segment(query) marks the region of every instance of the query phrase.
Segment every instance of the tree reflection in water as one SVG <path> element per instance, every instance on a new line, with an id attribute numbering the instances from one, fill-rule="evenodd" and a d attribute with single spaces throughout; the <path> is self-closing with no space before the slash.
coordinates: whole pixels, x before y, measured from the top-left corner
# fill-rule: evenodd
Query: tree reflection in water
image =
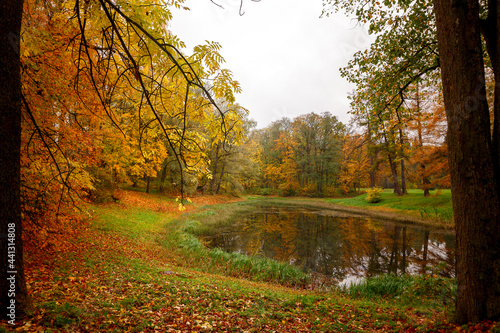
<path id="1" fill-rule="evenodd" d="M 249 215 L 241 217 L 237 222 L 207 239 L 211 247 L 218 247 L 229 252 L 239 252 L 252 255 L 260 255 L 291 263 L 315 274 L 331 278 L 338 282 L 357 277 L 367 277 L 384 273 L 403 274 L 433 274 L 449 277 L 454 277 L 455 258 L 454 253 L 455 244 L 454 235 L 450 231 L 426 229 L 421 227 L 374 220 L 365 217 L 349 216 L 333 211 L 319 211 L 291 208 L 271 208 L 267 207 Z"/>

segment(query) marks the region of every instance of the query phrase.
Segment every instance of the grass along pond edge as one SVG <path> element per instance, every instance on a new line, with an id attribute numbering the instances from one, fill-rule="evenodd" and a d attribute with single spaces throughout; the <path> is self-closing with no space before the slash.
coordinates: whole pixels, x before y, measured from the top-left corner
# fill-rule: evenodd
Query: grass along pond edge
<path id="1" fill-rule="evenodd" d="M 454 223 L 447 219 L 445 220 L 437 218 L 432 214 L 424 213 L 422 209 L 412 211 L 393 208 L 380 205 L 358 206 L 341 202 L 337 203 L 336 200 L 341 200 L 343 199 L 321 198 L 323 199 L 300 197 L 259 197 L 254 196 L 246 198 L 252 199 L 264 198 L 266 204 L 291 205 L 300 205 L 305 207 L 320 208 L 344 213 L 357 215 L 357 216 L 410 224 L 415 224 L 428 227 L 444 229 L 454 229 Z M 433 207 L 428 207 L 427 210 L 429 210 Z"/>

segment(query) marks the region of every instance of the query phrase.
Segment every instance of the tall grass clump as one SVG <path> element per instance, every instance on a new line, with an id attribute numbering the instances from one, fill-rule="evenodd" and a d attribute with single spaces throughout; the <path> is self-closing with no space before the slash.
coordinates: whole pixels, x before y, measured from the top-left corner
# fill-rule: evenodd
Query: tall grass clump
<path id="1" fill-rule="evenodd" d="M 398 276 L 391 274 L 388 274 L 367 278 L 360 283 L 346 286 L 343 291 L 349 295 L 361 298 L 372 299 L 379 298 L 397 300 L 404 304 L 414 305 L 417 304 L 452 305 L 456 296 L 457 287 L 455 279 L 426 275 L 406 275 Z"/>
<path id="2" fill-rule="evenodd" d="M 309 280 L 309 275 L 305 273 L 298 267 L 269 258 L 256 256 L 251 256 L 239 253 L 228 253 L 218 248 L 209 250 L 208 255 L 212 261 L 212 265 L 219 269 L 223 269 L 225 273 L 229 273 L 235 276 L 243 276 L 258 281 L 276 282 L 284 285 L 297 286 L 305 286 Z"/>
<path id="3" fill-rule="evenodd" d="M 411 285 L 412 277 L 408 275 L 398 276 L 390 274 L 370 277 L 359 283 L 346 286 L 345 290 L 348 294 L 365 298 L 385 297 L 393 297 L 400 296 L 403 290 Z"/>

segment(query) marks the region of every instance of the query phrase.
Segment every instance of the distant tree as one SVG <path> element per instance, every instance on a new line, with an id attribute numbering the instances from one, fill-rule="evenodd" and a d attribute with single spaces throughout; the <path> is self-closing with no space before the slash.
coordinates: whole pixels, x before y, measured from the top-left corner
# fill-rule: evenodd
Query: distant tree
<path id="1" fill-rule="evenodd" d="M 368 152 L 367 135 L 352 133 L 344 136 L 342 154 L 342 162 L 339 179 L 339 185 L 344 193 L 348 193 L 352 190 L 360 192 L 362 186 L 367 187 L 375 187 L 375 184 L 370 183 L 370 173 L 371 169 L 370 162 L 370 156 Z"/>
<path id="2" fill-rule="evenodd" d="M 430 190 L 434 188 L 451 188 L 446 141 L 446 115 L 442 101 L 442 97 L 436 95 L 435 86 L 421 87 L 415 91 L 415 97 L 413 100 L 412 111 L 414 115 L 413 119 L 408 123 L 408 130 L 412 138 L 413 142 L 409 164 L 414 168 L 413 173 L 410 177 L 414 183 L 424 190 L 424 196 L 430 195 Z"/>
<path id="3" fill-rule="evenodd" d="M 314 113 L 307 114 L 296 118 L 293 123 L 293 134 L 296 143 L 295 150 L 297 164 L 300 170 L 299 181 L 303 187 L 309 187 L 313 186 L 317 194 L 323 195 L 325 186 L 335 186 L 340 169 L 340 162 L 343 136 L 345 131 L 345 127 L 336 117 L 331 115 L 328 111 L 319 115 Z"/>
<path id="4" fill-rule="evenodd" d="M 345 132 L 345 126 L 334 116 L 327 112 L 320 114 L 311 113 L 300 116 L 292 120 L 285 118 L 272 123 L 269 127 L 260 131 L 259 138 L 261 152 L 260 156 L 265 182 L 264 186 L 270 186 L 280 190 L 288 195 L 296 194 L 300 191 L 309 195 L 324 195 L 327 188 L 337 186 L 338 177 L 340 172 L 342 142 Z"/>
<path id="5" fill-rule="evenodd" d="M 243 173 L 250 177 L 253 161 L 243 154 L 247 152 L 245 142 L 248 134 L 255 125 L 254 121 L 248 119 L 247 110 L 237 104 L 229 107 L 235 108 L 234 114 L 238 114 L 238 116 L 233 118 L 228 117 L 226 120 L 229 130 L 227 134 L 222 140 L 217 138 L 216 133 L 206 133 L 209 144 L 209 148 L 207 152 L 209 159 L 210 180 L 207 185 L 209 191 L 213 194 L 225 193 L 238 194 L 243 192 L 243 185 L 240 181 Z M 223 107 L 224 103 L 219 103 Z"/>

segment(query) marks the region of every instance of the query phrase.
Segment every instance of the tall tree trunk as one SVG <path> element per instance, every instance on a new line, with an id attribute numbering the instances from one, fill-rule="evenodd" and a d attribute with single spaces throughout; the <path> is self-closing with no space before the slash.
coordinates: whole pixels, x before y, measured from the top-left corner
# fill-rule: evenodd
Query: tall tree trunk
<path id="1" fill-rule="evenodd" d="M 397 172 L 397 168 L 396 164 L 393 160 L 392 156 L 390 153 L 388 154 L 389 162 L 393 178 L 394 186 L 394 193 L 395 193 L 399 196 L 403 195 L 398 180 Z"/>
<path id="2" fill-rule="evenodd" d="M 370 160 L 370 169 L 369 173 L 370 183 L 370 187 L 373 188 L 376 186 L 376 167 L 374 161 L 374 157 L 372 153 L 370 156 L 369 162 Z"/>
<path id="3" fill-rule="evenodd" d="M 403 194 L 407 194 L 406 181 L 405 170 L 405 166 L 404 159 L 402 158 L 400 163 L 401 169 L 401 193 Z"/>
<path id="4" fill-rule="evenodd" d="M 448 125 L 447 136 L 455 221 L 457 261 L 457 272 L 458 290 L 456 302 L 456 319 L 458 323 L 476 322 L 487 319 L 496 320 L 500 319 L 500 208 L 498 148 L 498 141 L 490 136 L 490 118 L 486 97 L 485 80 L 480 30 L 479 7 L 477 0 L 433 0 L 435 12 L 443 89 Z M 496 53 L 498 49 L 498 25 L 494 24 L 494 31 L 486 40 Z M 494 22 L 500 22 L 496 1 L 490 1 L 489 15 Z M 498 122 L 500 104 L 495 103 L 495 122 Z M 498 61 L 493 60 L 494 67 L 498 65 Z M 499 74 L 497 66 L 495 78 Z M 494 59 L 499 55 L 492 54 Z"/>
<path id="5" fill-rule="evenodd" d="M 220 193 L 220 189 L 224 173 L 225 165 L 224 163 L 222 166 L 221 172 L 218 183 L 217 184 L 217 190 L 216 188 L 215 194 L 219 194 Z"/>
<path id="6" fill-rule="evenodd" d="M 219 156 L 219 144 L 217 144 L 215 150 L 215 156 L 213 160 L 212 178 L 211 181 L 210 186 L 210 190 L 212 194 L 216 193 L 217 177 L 218 168 Z"/>
<path id="7" fill-rule="evenodd" d="M 20 31 L 22 18 L 23 0 L 10 0 L 0 2 L 0 128 L 0 267 L 0 319 L 7 319 L 11 325 L 25 315 L 29 304 L 23 264 L 22 229 L 20 192 L 21 118 L 22 101 L 21 95 L 20 56 Z"/>
<path id="8" fill-rule="evenodd" d="M 417 113 L 417 123 L 418 143 L 418 147 L 420 151 L 420 159 L 419 164 L 421 173 L 422 181 L 422 187 L 424 191 L 424 197 L 430 196 L 429 185 L 430 183 L 426 173 L 426 166 L 423 160 L 424 159 L 423 148 L 422 124 L 421 119 L 420 98 L 418 86 L 418 82 L 416 85 L 416 108 L 415 112 Z"/>
<path id="9" fill-rule="evenodd" d="M 400 156 L 401 160 L 400 164 L 401 168 L 401 194 L 407 194 L 406 184 L 405 173 L 404 153 L 404 141 L 403 132 L 400 125 L 399 129 L 400 143 Z"/>
<path id="10" fill-rule="evenodd" d="M 498 32 L 500 28 L 500 10 L 498 1 L 490 0 L 488 3 L 488 17 L 484 20 L 481 21 L 482 32 L 485 39 L 488 53 L 493 68 L 495 85 L 494 90 L 494 111 L 493 134 L 493 150 L 494 162 L 496 170 L 499 170 L 500 166 L 500 40 Z M 500 186 L 500 181 L 498 181 L 497 186 Z"/>
<path id="11" fill-rule="evenodd" d="M 165 189 L 165 179 L 166 179 L 168 163 L 165 163 L 165 164 L 162 169 L 160 177 L 159 191 L 160 193 L 164 193 Z"/>
<path id="12" fill-rule="evenodd" d="M 146 176 L 146 193 L 148 193 L 149 195 L 150 191 L 150 184 L 151 178 L 150 176 Z"/>

